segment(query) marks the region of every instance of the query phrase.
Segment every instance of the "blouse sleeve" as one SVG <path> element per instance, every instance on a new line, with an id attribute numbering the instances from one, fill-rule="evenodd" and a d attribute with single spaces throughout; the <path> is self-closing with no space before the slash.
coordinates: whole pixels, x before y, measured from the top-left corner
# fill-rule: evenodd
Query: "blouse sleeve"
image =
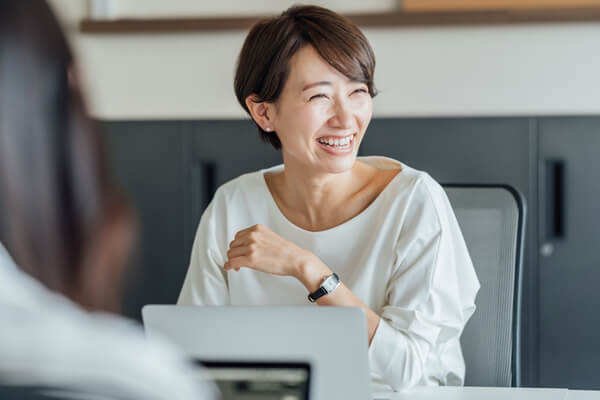
<path id="1" fill-rule="evenodd" d="M 410 209 L 406 212 L 396 246 L 396 258 L 386 291 L 386 304 L 382 309 L 380 322 L 369 349 L 369 358 L 372 374 L 396 390 L 420 384 L 462 385 L 464 381 L 464 363 L 460 347 L 459 338 L 466 323 L 475 310 L 475 298 L 479 285 L 469 254 L 454 214 L 443 188 L 427 175 L 416 186 Z"/>
<path id="2" fill-rule="evenodd" d="M 220 194 L 218 190 L 213 200 L 203 213 L 197 230 L 191 253 L 190 263 L 177 304 L 182 305 L 228 305 L 230 301 L 227 276 L 222 267 L 226 261 L 218 246 L 216 229 L 218 209 L 223 208 L 219 202 Z"/>

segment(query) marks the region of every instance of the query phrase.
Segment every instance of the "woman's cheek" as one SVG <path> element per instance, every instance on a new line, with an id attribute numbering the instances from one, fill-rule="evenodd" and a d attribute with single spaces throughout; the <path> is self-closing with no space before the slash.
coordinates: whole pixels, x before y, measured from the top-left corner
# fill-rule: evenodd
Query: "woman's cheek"
<path id="1" fill-rule="evenodd" d="M 363 101 L 363 104 L 360 104 L 359 111 L 358 109 L 357 113 L 360 117 L 362 123 L 365 125 L 369 123 L 372 116 L 372 101 L 370 99 Z"/>
<path id="2" fill-rule="evenodd" d="M 330 107 L 324 100 L 313 105 L 307 110 L 305 115 L 303 115 L 303 120 L 308 124 L 312 126 L 319 127 L 325 123 L 328 119 L 330 114 Z"/>

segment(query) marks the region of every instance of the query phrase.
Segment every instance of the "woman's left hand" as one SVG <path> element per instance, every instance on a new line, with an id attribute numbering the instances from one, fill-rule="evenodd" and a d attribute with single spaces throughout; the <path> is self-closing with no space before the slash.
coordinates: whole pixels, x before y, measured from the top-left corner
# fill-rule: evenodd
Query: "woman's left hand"
<path id="1" fill-rule="evenodd" d="M 227 253 L 228 260 L 224 266 L 225 270 L 238 270 L 242 267 L 246 267 L 270 274 L 286 276 L 293 276 L 297 277 L 301 272 L 301 268 L 310 257 L 312 253 L 283 238 L 262 225 L 255 225 L 237 232 L 233 241 L 229 245 L 229 249 Z"/>

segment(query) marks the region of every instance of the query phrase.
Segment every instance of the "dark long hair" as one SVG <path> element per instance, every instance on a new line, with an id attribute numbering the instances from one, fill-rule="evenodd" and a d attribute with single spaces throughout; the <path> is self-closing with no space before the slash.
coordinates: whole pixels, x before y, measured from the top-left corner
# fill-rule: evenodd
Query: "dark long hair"
<path id="1" fill-rule="evenodd" d="M 91 239 L 107 212 L 113 195 L 107 173 L 98 130 L 87 116 L 75 74 L 72 53 L 56 19 L 44 0 L 1 0 L 0 5 L 0 225 L 0 238 L 19 267 L 55 291 L 67 293 L 79 274 Z"/>

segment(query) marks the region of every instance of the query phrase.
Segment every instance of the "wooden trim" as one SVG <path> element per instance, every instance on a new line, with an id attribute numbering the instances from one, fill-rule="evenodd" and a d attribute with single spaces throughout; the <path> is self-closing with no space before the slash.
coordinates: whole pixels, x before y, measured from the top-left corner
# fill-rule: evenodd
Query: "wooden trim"
<path id="1" fill-rule="evenodd" d="M 564 8 L 583 7 L 591 7 L 600 6 L 600 0 L 487 0 L 483 1 L 479 0 L 402 0 L 402 7 L 403 11 L 449 11 L 468 10 L 472 11 L 479 10 L 502 10 L 525 9 Z"/>
<path id="2" fill-rule="evenodd" d="M 410 26 L 433 26 L 456 25 L 491 25 L 541 23 L 593 22 L 600 22 L 600 7 L 589 8 L 518 10 L 464 11 L 444 12 L 440 11 L 414 12 L 400 12 L 377 15 L 358 15 L 349 17 L 358 25 L 375 27 Z"/>
<path id="3" fill-rule="evenodd" d="M 569 8 L 532 9 L 525 9 L 470 11 L 428 11 L 418 12 L 398 11 L 386 13 L 353 14 L 347 16 L 359 26 L 368 27 L 391 27 L 441 25 L 485 25 L 535 23 L 590 22 L 600 22 L 600 7 L 571 7 Z M 84 20 L 80 23 L 80 30 L 84 33 L 95 34 L 118 33 L 172 33 L 235 30 L 245 30 L 249 28 L 256 22 L 267 16 L 247 16 L 243 17 L 146 19 Z"/>
<path id="4" fill-rule="evenodd" d="M 249 28 L 256 22 L 265 16 L 249 16 L 245 17 L 193 18 L 129 19 L 105 20 L 100 20 L 86 19 L 80 22 L 80 30 L 84 33 L 152 33 L 214 31 L 231 30 L 244 30 Z"/>

